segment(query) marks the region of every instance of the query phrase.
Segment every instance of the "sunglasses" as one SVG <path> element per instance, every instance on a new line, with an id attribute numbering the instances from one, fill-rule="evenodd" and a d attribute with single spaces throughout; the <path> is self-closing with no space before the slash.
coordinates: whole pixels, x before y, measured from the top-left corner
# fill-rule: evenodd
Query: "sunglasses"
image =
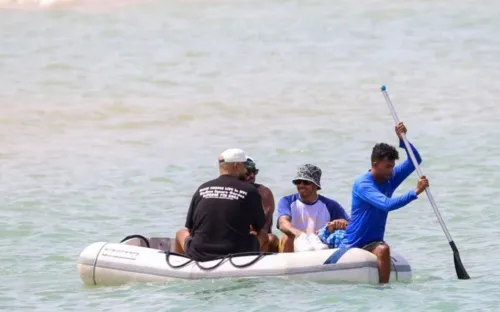
<path id="1" fill-rule="evenodd" d="M 260 169 L 252 168 L 247 168 L 247 174 L 252 174 L 252 173 L 256 175 L 258 174 L 259 170 Z"/>
<path id="2" fill-rule="evenodd" d="M 307 185 L 311 185 L 312 183 L 312 182 L 304 180 L 296 180 L 292 182 L 294 183 L 292 184 L 297 185 L 301 185 L 299 184 Z"/>

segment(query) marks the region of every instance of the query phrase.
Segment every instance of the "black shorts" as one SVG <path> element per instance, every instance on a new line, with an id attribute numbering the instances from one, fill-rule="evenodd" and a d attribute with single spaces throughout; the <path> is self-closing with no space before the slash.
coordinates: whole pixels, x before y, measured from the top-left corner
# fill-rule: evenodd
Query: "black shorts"
<path id="1" fill-rule="evenodd" d="M 372 242 L 367 244 L 361 247 L 361 249 L 368 250 L 366 251 L 371 251 L 377 247 L 377 246 L 382 245 L 388 245 L 383 241 L 374 241 Z"/>
<path id="2" fill-rule="evenodd" d="M 251 251 L 255 252 L 259 252 L 260 250 L 260 243 L 257 237 L 258 236 L 253 235 L 249 235 L 251 236 L 250 240 L 252 240 L 252 242 L 250 246 L 252 247 L 251 250 Z"/>
<path id="3" fill-rule="evenodd" d="M 192 238 L 190 235 L 188 236 L 187 236 L 184 242 L 184 251 L 186 255 L 187 253 L 187 251 L 191 242 Z"/>

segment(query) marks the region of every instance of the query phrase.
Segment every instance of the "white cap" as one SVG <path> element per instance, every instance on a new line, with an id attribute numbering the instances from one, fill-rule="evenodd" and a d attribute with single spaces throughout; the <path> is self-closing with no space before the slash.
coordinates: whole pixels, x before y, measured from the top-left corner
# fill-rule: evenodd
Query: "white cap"
<path id="1" fill-rule="evenodd" d="M 247 157 L 245 153 L 241 149 L 233 148 L 232 149 L 228 149 L 221 153 L 218 159 L 220 164 L 221 163 L 230 163 L 245 162 L 247 161 Z"/>

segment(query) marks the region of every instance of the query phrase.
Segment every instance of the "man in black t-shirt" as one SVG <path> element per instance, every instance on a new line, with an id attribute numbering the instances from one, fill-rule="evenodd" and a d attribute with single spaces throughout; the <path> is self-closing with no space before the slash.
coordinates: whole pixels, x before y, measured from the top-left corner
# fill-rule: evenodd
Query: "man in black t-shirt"
<path id="1" fill-rule="evenodd" d="M 238 149 L 228 149 L 219 156 L 219 166 L 220 176 L 201 185 L 194 194 L 188 212 L 185 225 L 187 229 L 178 231 L 176 235 L 176 245 L 175 252 L 184 253 L 196 261 L 207 261 L 219 258 L 228 254 L 255 251 L 259 251 L 261 246 L 257 237 L 268 237 L 261 232 L 265 223 L 265 217 L 261 197 L 255 187 L 244 181 L 246 177 L 246 165 L 247 157 L 244 152 Z M 250 227 L 257 232 L 257 236 L 250 234 Z"/>

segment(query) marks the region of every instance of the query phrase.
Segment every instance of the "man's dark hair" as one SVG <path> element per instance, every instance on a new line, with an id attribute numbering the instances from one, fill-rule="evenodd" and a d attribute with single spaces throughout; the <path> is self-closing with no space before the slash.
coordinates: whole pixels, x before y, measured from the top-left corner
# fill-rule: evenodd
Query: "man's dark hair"
<path id="1" fill-rule="evenodd" d="M 392 161 L 399 159 L 399 154 L 395 147 L 385 143 L 378 143 L 373 147 L 371 157 L 371 162 L 382 160 L 386 159 Z"/>

